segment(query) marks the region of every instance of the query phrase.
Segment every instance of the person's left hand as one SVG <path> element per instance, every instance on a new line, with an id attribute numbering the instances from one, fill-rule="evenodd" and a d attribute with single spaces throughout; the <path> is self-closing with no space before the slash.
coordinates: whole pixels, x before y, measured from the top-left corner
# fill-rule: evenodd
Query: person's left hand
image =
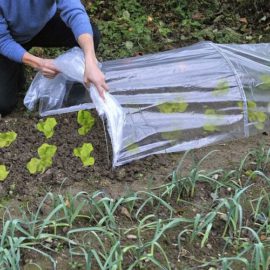
<path id="1" fill-rule="evenodd" d="M 105 77 L 101 70 L 99 68 L 97 64 L 97 62 L 93 62 L 89 61 L 89 62 L 86 61 L 84 76 L 84 82 L 87 87 L 90 87 L 90 84 L 93 83 L 97 89 L 99 93 L 99 94 L 104 101 L 105 98 L 104 93 L 109 90 L 109 88 L 105 81 Z"/>

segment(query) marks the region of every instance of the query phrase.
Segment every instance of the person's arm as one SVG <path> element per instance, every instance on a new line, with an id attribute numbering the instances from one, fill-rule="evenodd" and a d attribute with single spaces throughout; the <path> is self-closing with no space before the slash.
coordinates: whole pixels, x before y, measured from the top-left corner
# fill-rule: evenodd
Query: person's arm
<path id="1" fill-rule="evenodd" d="M 5 18 L 0 14 L 0 54 L 8 58 L 13 61 L 20 63 L 23 63 L 32 67 L 35 69 L 40 70 L 43 74 L 45 76 L 50 78 L 55 76 L 59 72 L 53 64 L 52 60 L 48 59 L 42 59 L 34 56 L 29 53 L 18 43 L 14 40 L 10 34 Z"/>
<path id="2" fill-rule="evenodd" d="M 15 41 L 10 34 L 7 23 L 5 19 L 0 12 L 0 54 L 16 62 L 17 62 L 21 63 L 22 61 L 23 56 L 26 51 L 21 45 L 16 42 Z"/>
<path id="3" fill-rule="evenodd" d="M 101 97 L 104 99 L 104 95 L 105 91 L 108 91 L 108 87 L 105 81 L 105 77 L 103 73 L 101 71 L 98 66 L 98 62 L 95 55 L 93 37 L 89 34 L 83 34 L 78 37 L 78 42 L 80 46 L 84 52 L 85 58 L 85 66 L 84 79 L 84 83 L 89 87 L 92 82 L 96 87 Z"/>
<path id="4" fill-rule="evenodd" d="M 46 78 L 50 78 L 51 79 L 55 77 L 59 72 L 55 65 L 54 64 L 54 60 L 52 59 L 45 59 L 37 57 L 27 52 L 25 52 L 23 56 L 22 61 L 25 65 L 27 65 L 35 69 L 40 71 Z"/>
<path id="5" fill-rule="evenodd" d="M 95 85 L 101 97 L 104 98 L 104 92 L 108 90 L 108 87 L 105 81 L 105 77 L 103 73 L 99 69 L 95 53 L 94 47 L 93 36 L 93 32 L 91 24 L 88 16 L 83 6 L 79 0 L 57 0 L 57 6 L 60 11 L 60 15 L 65 24 L 72 29 L 74 35 L 80 46 L 84 52 L 85 58 L 85 66 L 84 81 L 87 86 L 89 86 L 91 82 Z"/>

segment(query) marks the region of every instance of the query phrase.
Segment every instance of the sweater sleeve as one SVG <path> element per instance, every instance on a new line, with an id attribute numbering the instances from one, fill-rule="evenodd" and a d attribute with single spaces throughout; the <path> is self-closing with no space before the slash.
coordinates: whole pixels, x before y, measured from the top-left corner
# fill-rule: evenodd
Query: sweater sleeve
<path id="1" fill-rule="evenodd" d="M 7 23 L 5 19 L 0 12 L 0 54 L 16 62 L 22 63 L 22 58 L 26 51 L 23 47 L 14 40 L 10 34 Z"/>
<path id="2" fill-rule="evenodd" d="M 80 0 L 57 0 L 57 7 L 60 12 L 61 17 L 67 26 L 71 28 L 76 39 L 78 40 L 79 36 L 82 34 L 89 33 L 87 34 L 93 35 L 93 32 L 91 24 L 88 16 L 85 9 Z"/>

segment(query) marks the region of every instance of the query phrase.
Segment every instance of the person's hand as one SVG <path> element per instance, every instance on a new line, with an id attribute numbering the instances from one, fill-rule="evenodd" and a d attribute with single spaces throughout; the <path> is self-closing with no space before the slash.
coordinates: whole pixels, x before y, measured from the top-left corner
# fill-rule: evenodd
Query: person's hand
<path id="1" fill-rule="evenodd" d="M 99 94 L 104 101 L 105 97 L 104 95 L 105 93 L 109 89 L 108 86 L 105 81 L 105 77 L 101 70 L 99 68 L 97 64 L 97 62 L 93 62 L 89 61 L 88 63 L 86 60 L 86 63 L 84 75 L 84 82 L 87 87 L 90 87 L 90 84 L 93 83 L 97 89 L 99 93 Z"/>
<path id="2" fill-rule="evenodd" d="M 54 60 L 50 59 L 45 59 L 37 57 L 27 52 L 23 55 L 23 57 L 22 62 L 27 65 L 39 71 L 46 77 L 51 79 L 55 77 L 59 72 L 59 71 L 54 64 Z"/>
<path id="3" fill-rule="evenodd" d="M 59 71 L 54 64 L 54 61 L 51 59 L 40 59 L 40 62 L 37 69 L 42 73 L 44 77 L 51 79 L 53 79 L 59 72 Z"/>

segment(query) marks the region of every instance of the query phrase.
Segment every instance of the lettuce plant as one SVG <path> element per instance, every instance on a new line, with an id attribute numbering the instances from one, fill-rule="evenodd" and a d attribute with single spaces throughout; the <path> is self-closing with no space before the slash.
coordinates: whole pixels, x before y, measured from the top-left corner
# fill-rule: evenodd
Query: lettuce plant
<path id="1" fill-rule="evenodd" d="M 184 100 L 180 100 L 177 102 L 168 102 L 158 105 L 158 108 L 161 113 L 181 113 L 186 111 L 188 107 L 188 102 L 187 104 Z"/>
<path id="2" fill-rule="evenodd" d="M 39 158 L 33 158 L 27 163 L 27 167 L 28 171 L 32 174 L 40 173 L 44 173 L 46 170 L 47 169 L 52 166 L 52 161 L 55 154 L 57 150 L 57 147 L 53 145 L 45 144 L 44 144 L 39 147 L 38 152 Z"/>
<path id="3" fill-rule="evenodd" d="M 92 128 L 95 123 L 95 119 L 91 114 L 89 111 L 81 110 L 78 113 L 77 117 L 77 121 L 81 126 L 82 127 L 78 129 L 78 133 L 83 136 L 87 134 Z"/>
<path id="4" fill-rule="evenodd" d="M 213 119 L 215 119 L 216 117 L 217 120 L 222 118 L 222 115 L 218 115 L 217 111 L 213 109 L 206 109 L 204 114 L 210 119 L 208 120 Z M 219 128 L 215 125 L 211 123 L 207 122 L 203 127 L 204 131 L 210 132 L 214 132 L 219 131 Z"/>
<path id="5" fill-rule="evenodd" d="M 264 128 L 264 124 L 267 120 L 268 117 L 267 114 L 259 110 L 256 103 L 253 101 L 249 101 L 247 102 L 248 114 L 248 119 L 250 123 L 255 123 L 254 126 L 259 130 L 263 130 Z M 238 102 L 238 104 L 239 108 L 243 109 L 243 104 L 242 102 Z"/>
<path id="6" fill-rule="evenodd" d="M 223 81 L 218 82 L 217 87 L 214 89 L 213 94 L 215 96 L 220 96 L 228 94 L 230 89 L 229 83 L 227 81 L 221 80 Z"/>
<path id="7" fill-rule="evenodd" d="M 259 89 L 264 90 L 270 90 L 270 75 L 268 74 L 263 74 L 265 75 L 261 75 L 260 80 L 261 78 L 261 83 L 258 87 Z"/>
<path id="8" fill-rule="evenodd" d="M 0 165 L 0 181 L 4 181 L 7 177 L 9 173 L 9 171 L 7 170 L 5 165 Z"/>
<path id="9" fill-rule="evenodd" d="M 94 157 L 91 157 L 90 155 L 93 150 L 93 147 L 91 143 L 84 143 L 82 146 L 82 147 L 75 148 L 73 151 L 74 156 L 79 157 L 81 160 L 84 166 L 90 166 L 94 165 L 95 161 Z"/>
<path id="10" fill-rule="evenodd" d="M 55 118 L 50 118 L 50 117 L 45 120 L 40 120 L 36 127 L 37 127 L 38 130 L 44 134 L 47 139 L 51 138 L 52 137 L 54 133 L 54 129 L 57 124 L 57 122 Z"/>
<path id="11" fill-rule="evenodd" d="M 13 132 L 0 133 L 0 148 L 8 147 L 16 140 L 17 136 L 17 134 L 16 133 L 12 131 Z"/>

